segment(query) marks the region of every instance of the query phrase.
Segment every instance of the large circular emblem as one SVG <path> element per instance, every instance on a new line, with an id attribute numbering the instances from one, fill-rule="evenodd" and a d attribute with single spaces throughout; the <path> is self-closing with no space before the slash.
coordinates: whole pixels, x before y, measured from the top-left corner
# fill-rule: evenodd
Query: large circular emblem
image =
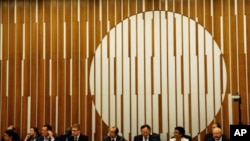
<path id="1" fill-rule="evenodd" d="M 195 21 L 185 16 L 175 13 L 163 11 L 148 11 L 150 12 L 139 13 L 124 20 L 112 28 L 97 47 L 91 64 L 90 73 L 90 86 L 91 94 L 95 96 L 94 104 L 97 111 L 108 126 L 116 125 L 122 128 L 122 135 L 127 138 L 138 134 L 140 125 L 146 123 L 152 126 L 153 132 L 159 132 L 160 128 L 163 134 L 168 133 L 172 134 L 174 127 L 178 125 L 186 128 L 188 133 L 195 135 L 205 129 L 214 118 L 220 109 L 225 94 L 226 82 L 226 69 L 224 60 L 221 56 L 221 49 L 207 30 Z M 192 126 L 192 132 L 188 130 Z"/>

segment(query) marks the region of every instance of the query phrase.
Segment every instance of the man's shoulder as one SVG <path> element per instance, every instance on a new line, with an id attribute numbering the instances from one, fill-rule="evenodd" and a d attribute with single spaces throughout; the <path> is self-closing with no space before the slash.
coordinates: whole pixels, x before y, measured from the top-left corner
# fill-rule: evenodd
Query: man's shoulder
<path id="1" fill-rule="evenodd" d="M 117 139 L 120 141 L 124 141 L 125 139 L 123 136 L 117 135 Z"/>
<path id="2" fill-rule="evenodd" d="M 108 136 L 104 136 L 103 139 L 103 141 L 108 141 L 110 137 Z"/>
<path id="3" fill-rule="evenodd" d="M 229 137 L 228 139 L 225 135 L 223 136 L 222 137 L 222 141 L 230 141 Z"/>
<path id="4" fill-rule="evenodd" d="M 208 137 L 206 141 L 214 141 L 214 138 L 213 137 L 209 137 L 209 139 Z"/>
<path id="5" fill-rule="evenodd" d="M 142 138 L 142 135 L 135 135 L 134 138 Z"/>
<path id="6" fill-rule="evenodd" d="M 142 135 L 138 135 L 134 136 L 134 141 L 140 141 L 142 139 Z"/>
<path id="7" fill-rule="evenodd" d="M 156 133 L 153 133 L 149 136 L 152 138 L 160 138 L 160 134 Z"/>
<path id="8" fill-rule="evenodd" d="M 87 135 L 82 134 L 81 133 L 79 137 L 82 137 L 87 138 Z"/>

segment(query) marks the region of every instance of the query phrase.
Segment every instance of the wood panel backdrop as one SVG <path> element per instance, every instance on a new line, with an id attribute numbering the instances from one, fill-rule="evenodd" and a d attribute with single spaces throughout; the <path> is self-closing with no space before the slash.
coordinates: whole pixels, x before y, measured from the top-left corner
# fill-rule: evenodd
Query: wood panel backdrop
<path id="1" fill-rule="evenodd" d="M 122 0 L 0 0 L 0 121 L 1 136 L 9 124 L 13 124 L 23 139 L 31 126 L 36 126 L 40 129 L 46 123 L 51 124 L 55 132 L 59 135 L 63 133 L 66 128 L 74 123 L 81 123 L 81 133 L 88 135 L 89 139 L 93 141 L 101 141 L 102 137 L 108 133 L 108 127 L 116 125 L 120 128 L 120 133 L 128 140 L 132 141 L 134 136 L 140 133 L 140 126 L 145 123 L 149 124 L 154 132 L 160 133 L 163 141 L 173 136 L 174 126 L 183 126 L 188 134 L 192 135 L 194 141 L 201 141 L 209 130 L 213 121 L 221 122 L 224 134 L 229 135 L 229 124 L 239 124 L 239 116 L 238 102 L 233 101 L 231 96 L 237 93 L 242 97 L 241 114 L 242 124 L 250 124 L 249 109 L 250 104 L 249 89 L 250 72 L 248 66 L 250 66 L 250 50 L 248 46 L 250 42 L 250 0 Z"/>

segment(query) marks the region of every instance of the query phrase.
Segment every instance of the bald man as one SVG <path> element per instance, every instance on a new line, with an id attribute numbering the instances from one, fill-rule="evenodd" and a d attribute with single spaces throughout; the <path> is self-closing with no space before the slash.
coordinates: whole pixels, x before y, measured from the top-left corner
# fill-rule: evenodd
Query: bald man
<path id="1" fill-rule="evenodd" d="M 214 129 L 213 127 L 212 134 L 213 132 L 213 137 L 209 138 L 209 140 L 207 141 L 230 141 L 226 136 L 222 135 L 222 131 L 221 128 L 215 127 Z"/>
<path id="2" fill-rule="evenodd" d="M 118 127 L 114 126 L 109 129 L 109 133 L 107 137 L 106 135 L 103 139 L 103 141 L 125 141 L 124 137 L 119 135 L 118 136 L 119 131 Z"/>
<path id="3" fill-rule="evenodd" d="M 211 127 L 211 128 L 210 132 L 206 134 L 204 141 L 208 141 L 209 138 L 213 137 L 212 130 L 217 127 L 220 128 L 221 128 L 221 125 L 219 123 L 215 122 L 214 122 Z"/>

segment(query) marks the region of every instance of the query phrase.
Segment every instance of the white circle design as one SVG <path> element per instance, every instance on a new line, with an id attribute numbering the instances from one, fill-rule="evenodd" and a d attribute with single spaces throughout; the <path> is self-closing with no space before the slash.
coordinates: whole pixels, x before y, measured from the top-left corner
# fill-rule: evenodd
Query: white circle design
<path id="1" fill-rule="evenodd" d="M 139 13 L 124 20 L 111 29 L 98 46 L 93 57 L 90 70 L 90 88 L 91 94 L 95 96 L 95 101 L 94 105 L 97 111 L 101 116 L 104 122 L 109 126 L 117 125 L 119 128 L 123 124 L 122 133 L 125 138 L 128 138 L 130 133 L 132 137 L 138 134 L 140 125 L 146 123 L 152 126 L 153 132 L 159 132 L 159 126 L 162 126 L 162 133 L 172 133 L 175 126 L 184 126 L 191 135 L 195 135 L 206 128 L 221 108 L 221 104 L 224 99 L 226 84 L 226 69 L 224 60 L 221 56 L 222 52 L 210 33 L 202 26 L 193 20 L 185 16 L 175 13 L 163 11 L 148 11 L 150 12 Z M 192 131 L 188 131 L 191 123 L 192 125 Z M 159 119 L 162 119 L 162 125 L 159 125 Z"/>

